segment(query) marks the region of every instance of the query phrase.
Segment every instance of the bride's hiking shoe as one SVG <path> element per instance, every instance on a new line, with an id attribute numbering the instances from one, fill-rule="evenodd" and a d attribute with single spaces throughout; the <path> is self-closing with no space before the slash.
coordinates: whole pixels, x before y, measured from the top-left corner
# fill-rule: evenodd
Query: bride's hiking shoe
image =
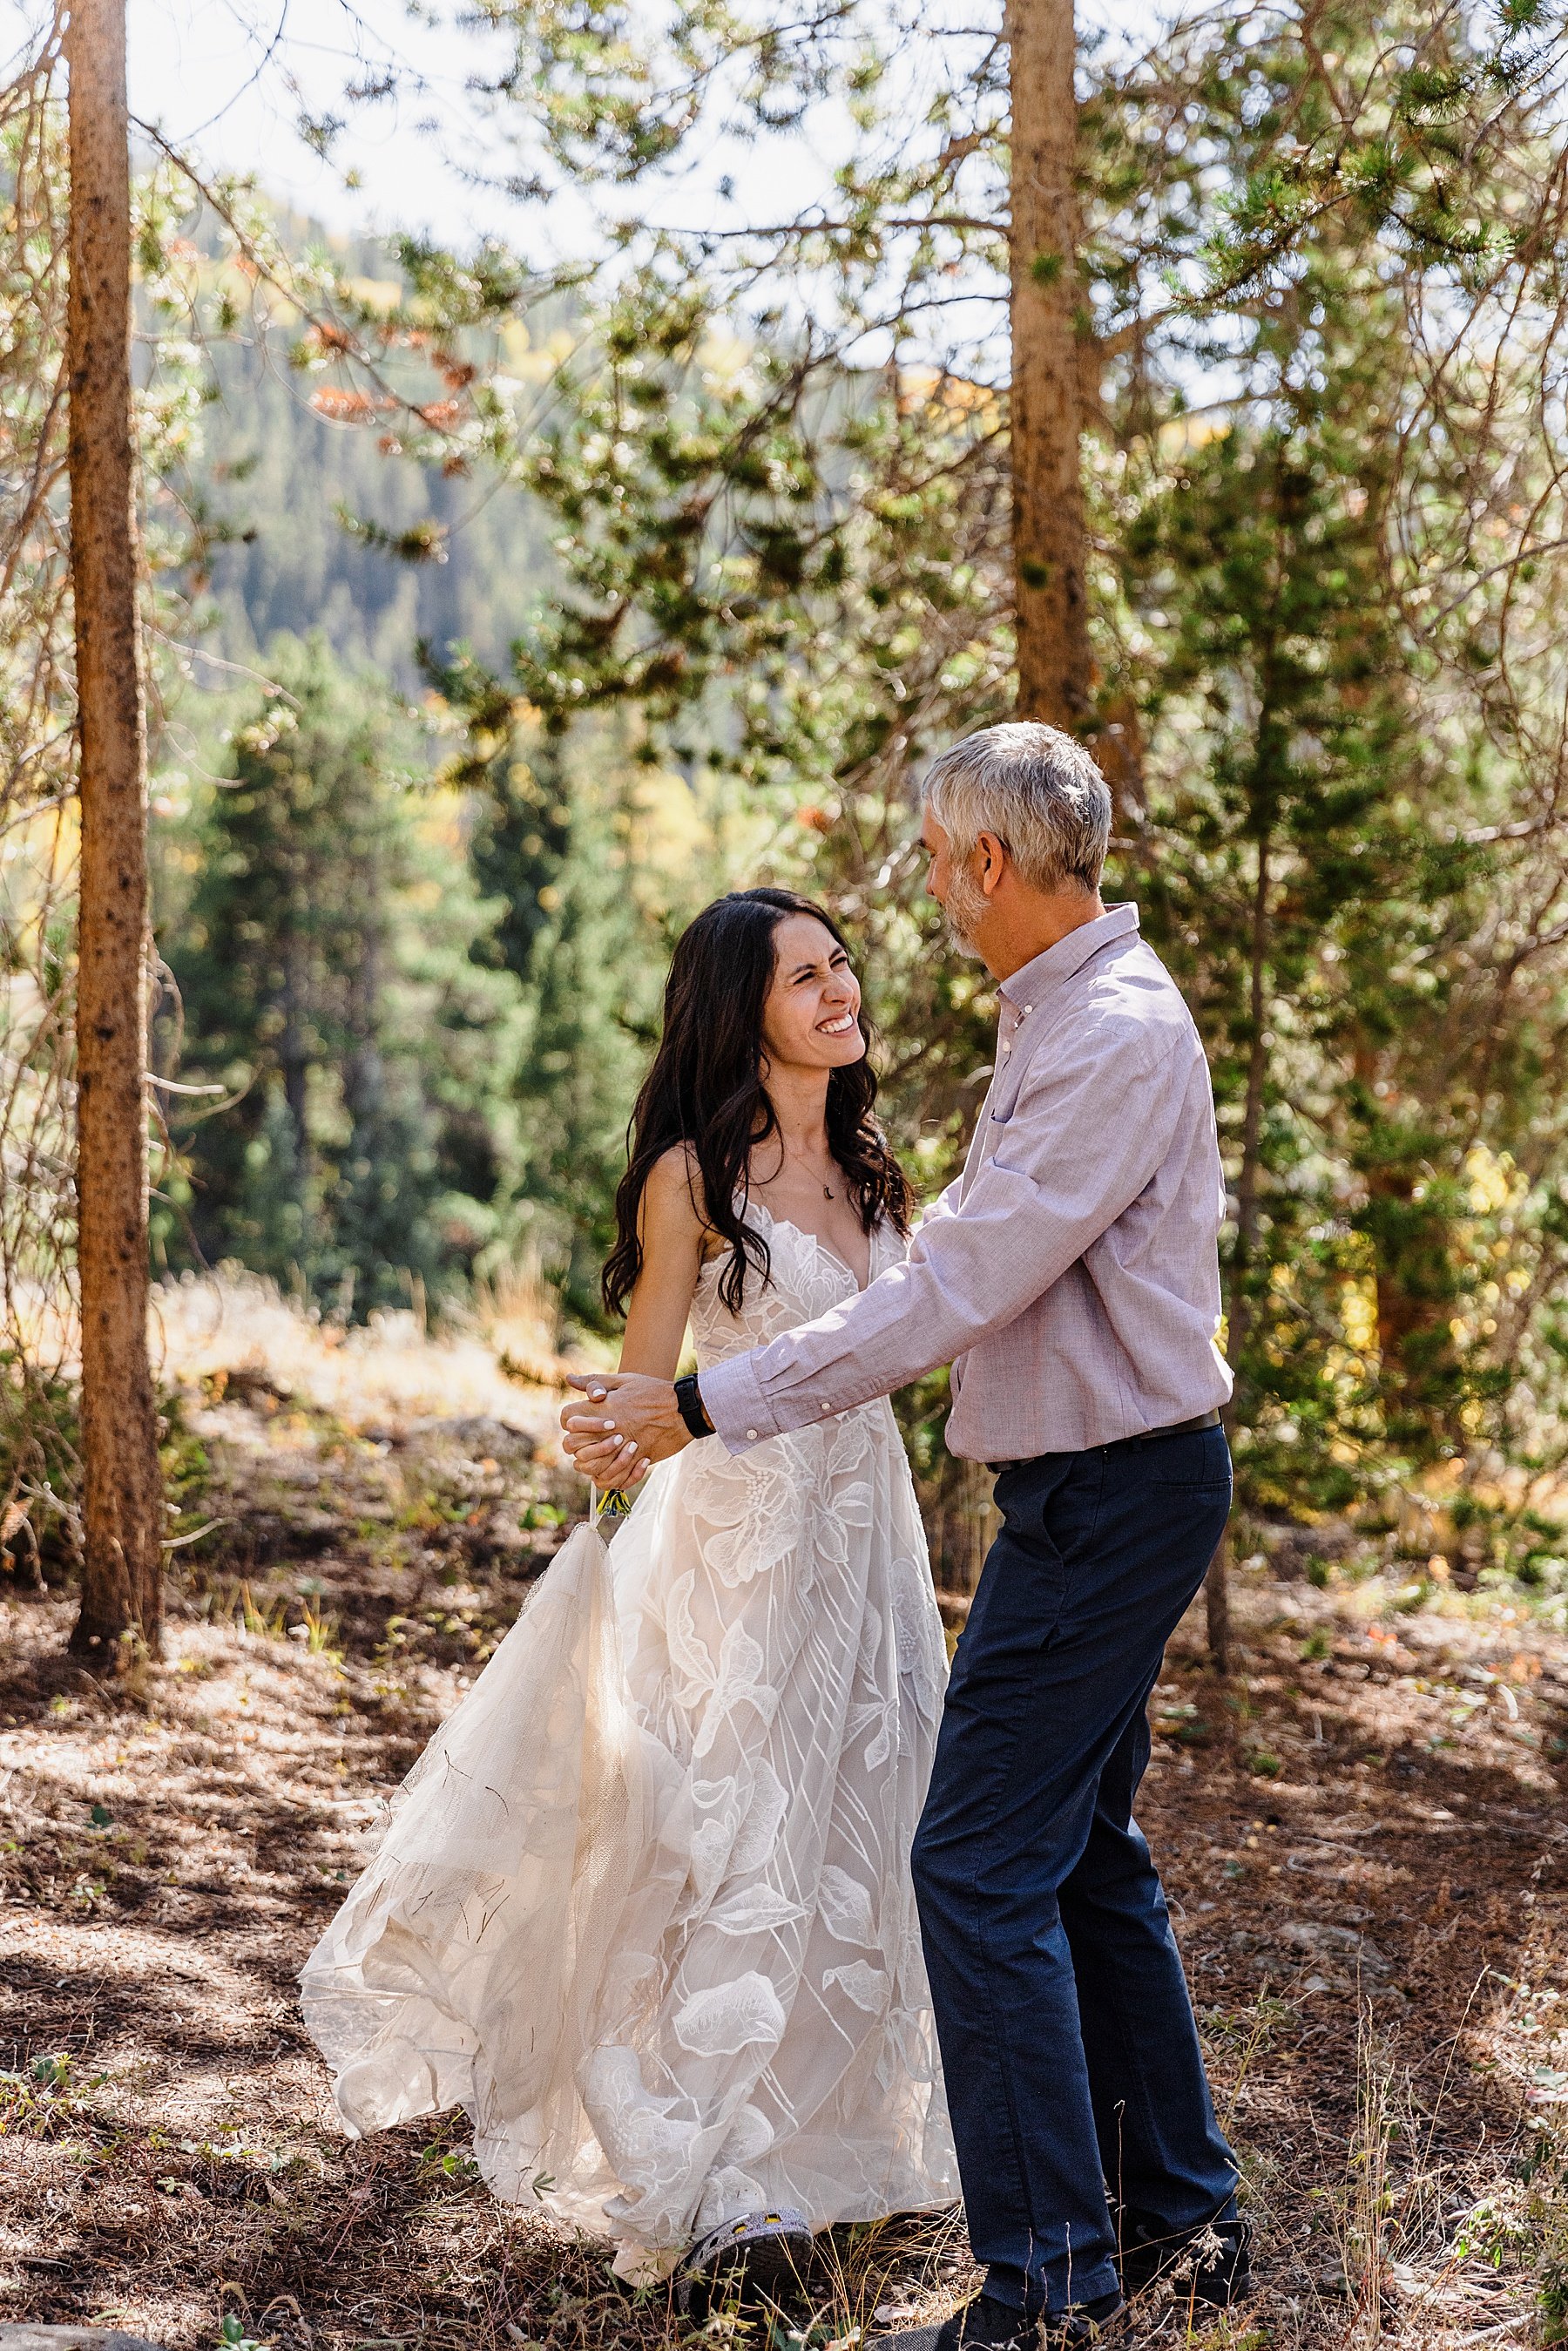
<path id="1" fill-rule="evenodd" d="M 782 2207 L 725 2221 L 694 2242 L 675 2273 L 676 2299 L 682 2314 L 701 2319 L 717 2304 L 737 2289 L 742 2298 L 750 2301 L 760 2295 L 775 2300 L 799 2281 L 812 2252 L 812 2231 L 804 2215 L 794 2208 Z"/>
<path id="2" fill-rule="evenodd" d="M 1117 2293 L 1033 2317 L 983 2293 L 942 2325 L 901 2332 L 890 2339 L 899 2351 L 1087 2351 L 1127 2306 Z"/>
<path id="3" fill-rule="evenodd" d="M 1216 2219 L 1189 2230 L 1166 2234 L 1129 2218 L 1124 2218 L 1118 2265 L 1125 2292 L 1130 2297 L 1160 2284 L 1169 2289 L 1179 2302 L 1194 2302 L 1223 2309 L 1246 2299 L 1253 2292 L 1250 2261 L 1253 2234 L 1251 2222 L 1241 2217 Z"/>

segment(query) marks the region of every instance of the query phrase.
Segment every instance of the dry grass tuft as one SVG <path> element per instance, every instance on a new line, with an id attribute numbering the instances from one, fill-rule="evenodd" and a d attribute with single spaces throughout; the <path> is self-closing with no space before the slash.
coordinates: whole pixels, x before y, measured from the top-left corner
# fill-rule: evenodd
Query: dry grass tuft
<path id="1" fill-rule="evenodd" d="M 556 1318 L 547 1287 L 525 1270 L 512 1273 L 479 1296 L 462 1323 L 431 1335 L 413 1309 L 377 1315 L 369 1325 L 346 1327 L 282 1295 L 272 1281 L 228 1267 L 218 1274 L 163 1283 L 154 1294 L 154 1355 L 165 1383 L 194 1388 L 222 1371 L 238 1384 L 261 1383 L 333 1416 L 349 1429 L 421 1417 L 489 1415 L 548 1436 L 554 1426 L 561 1369 Z"/>

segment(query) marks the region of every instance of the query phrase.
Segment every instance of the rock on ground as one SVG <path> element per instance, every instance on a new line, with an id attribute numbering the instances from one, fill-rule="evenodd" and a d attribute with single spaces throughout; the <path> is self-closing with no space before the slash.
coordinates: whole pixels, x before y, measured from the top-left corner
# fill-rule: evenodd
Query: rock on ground
<path id="1" fill-rule="evenodd" d="M 146 2338 L 117 2330 L 32 2325 L 0 2324 L 0 2351 L 161 2351 Z"/>

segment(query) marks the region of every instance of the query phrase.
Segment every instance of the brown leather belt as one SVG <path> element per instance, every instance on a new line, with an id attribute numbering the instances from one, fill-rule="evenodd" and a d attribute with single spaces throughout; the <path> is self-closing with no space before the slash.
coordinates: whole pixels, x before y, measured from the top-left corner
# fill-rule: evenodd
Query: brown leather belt
<path id="1" fill-rule="evenodd" d="M 1204 1431 L 1220 1426 L 1222 1416 L 1217 1407 L 1179 1423 L 1156 1427 L 1103 1446 L 1085 1449 L 1105 1451 L 1113 1450 L 1124 1446 L 1136 1447 L 1165 1439 Z M 1025 1465 L 1029 1459 L 1042 1457 L 1025 1457 L 1016 1459 L 986 1463 L 987 1468 L 996 1475 Z"/>

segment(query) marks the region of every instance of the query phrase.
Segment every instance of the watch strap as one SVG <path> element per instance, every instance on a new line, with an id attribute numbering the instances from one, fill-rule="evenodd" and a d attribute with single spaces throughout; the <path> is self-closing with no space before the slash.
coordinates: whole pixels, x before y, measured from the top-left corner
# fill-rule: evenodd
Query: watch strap
<path id="1" fill-rule="evenodd" d="M 714 1428 L 701 1400 L 697 1374 L 691 1373 L 678 1378 L 673 1384 L 678 1411 L 688 1431 L 696 1439 L 715 1434 Z"/>

